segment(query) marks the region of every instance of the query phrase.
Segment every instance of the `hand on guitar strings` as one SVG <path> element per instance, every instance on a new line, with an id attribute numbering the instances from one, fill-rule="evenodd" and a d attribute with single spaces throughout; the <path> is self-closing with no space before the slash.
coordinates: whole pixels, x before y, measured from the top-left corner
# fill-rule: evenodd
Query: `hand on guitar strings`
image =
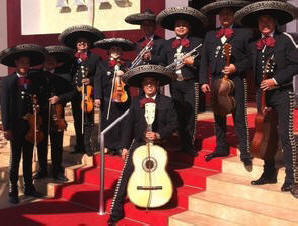
<path id="1" fill-rule="evenodd" d="M 124 148 L 122 150 L 121 156 L 122 154 L 122 159 L 125 160 L 127 158 L 129 150 L 128 152 L 128 149 Z"/>
<path id="2" fill-rule="evenodd" d="M 54 96 L 50 98 L 49 99 L 49 100 L 51 104 L 55 104 L 59 102 L 60 98 L 58 96 Z"/>
<path id="3" fill-rule="evenodd" d="M 89 85 L 90 83 L 90 79 L 88 78 L 84 78 L 83 80 L 82 78 L 82 83 L 85 85 Z"/>
<path id="4" fill-rule="evenodd" d="M 223 70 L 221 71 L 226 75 L 227 75 L 235 73 L 236 69 L 235 65 L 233 64 L 228 65 L 230 66 L 225 66 Z"/>
<path id="5" fill-rule="evenodd" d="M 211 91 L 211 90 L 208 84 L 203 84 L 201 87 L 201 89 L 203 93 L 207 93 Z"/>
<path id="6" fill-rule="evenodd" d="M 158 133 L 153 132 L 149 132 L 149 131 L 145 133 L 145 138 L 151 141 L 155 141 L 156 140 L 160 138 L 158 137 L 160 137 Z"/>
<path id="7" fill-rule="evenodd" d="M 275 83 L 273 79 L 265 79 L 267 80 L 263 80 L 261 83 L 261 84 L 260 88 L 264 91 L 268 90 L 274 87 L 275 85 Z"/>

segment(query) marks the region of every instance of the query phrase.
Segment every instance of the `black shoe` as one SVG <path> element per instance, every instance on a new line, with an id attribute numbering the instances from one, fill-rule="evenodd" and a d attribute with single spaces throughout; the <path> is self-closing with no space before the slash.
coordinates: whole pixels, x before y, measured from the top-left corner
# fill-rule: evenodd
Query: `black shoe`
<path id="1" fill-rule="evenodd" d="M 253 167 L 252 162 L 253 161 L 249 158 L 246 158 L 241 160 L 243 162 L 244 168 L 247 170 L 245 171 L 251 172 Z"/>
<path id="2" fill-rule="evenodd" d="M 123 215 L 117 216 L 118 217 L 112 216 L 110 214 L 109 220 L 108 218 L 107 225 L 110 226 L 115 226 L 118 221 L 124 218 L 124 213 Z"/>
<path id="3" fill-rule="evenodd" d="M 67 182 L 68 180 L 68 178 L 63 174 L 57 174 L 59 175 L 54 175 L 53 178 L 55 180 L 63 182 Z"/>
<path id="4" fill-rule="evenodd" d="M 221 153 L 217 152 L 212 152 L 214 153 L 211 153 L 207 155 L 205 155 L 205 161 L 207 161 L 207 162 L 215 158 L 220 157 L 225 157 L 229 155 L 229 153 L 224 153 L 226 152 Z"/>
<path id="5" fill-rule="evenodd" d="M 19 202 L 18 193 L 17 192 L 15 193 L 16 192 L 11 192 L 10 194 L 9 192 L 9 197 L 8 201 L 13 204 L 18 204 Z"/>
<path id="6" fill-rule="evenodd" d="M 294 198 L 295 197 L 297 200 L 298 198 L 298 185 L 296 184 L 294 184 L 291 190 L 292 191 L 290 191 Z"/>
<path id="7" fill-rule="evenodd" d="M 34 180 L 46 178 L 47 177 L 47 173 L 43 173 L 39 171 L 33 176 L 33 178 Z"/>
<path id="8" fill-rule="evenodd" d="M 42 198 L 43 196 L 43 195 L 36 191 L 34 187 L 32 187 L 28 189 L 25 188 L 24 195 L 27 196 L 31 196 L 37 198 Z"/>
<path id="9" fill-rule="evenodd" d="M 252 181 L 251 182 L 252 185 L 260 185 L 269 184 L 273 184 L 277 183 L 277 179 L 276 176 L 270 178 L 265 176 L 263 173 L 262 175 L 258 180 Z"/>
<path id="10" fill-rule="evenodd" d="M 292 183 L 286 183 L 286 182 L 282 185 L 281 190 L 283 192 L 288 192 L 292 190 L 294 186 Z"/>

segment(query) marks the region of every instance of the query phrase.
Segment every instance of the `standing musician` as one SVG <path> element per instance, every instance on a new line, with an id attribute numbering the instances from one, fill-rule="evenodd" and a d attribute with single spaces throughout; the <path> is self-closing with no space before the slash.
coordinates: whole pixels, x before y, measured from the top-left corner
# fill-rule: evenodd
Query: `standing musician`
<path id="1" fill-rule="evenodd" d="M 196 122 L 198 107 L 199 94 L 198 83 L 199 53 L 202 40 L 199 38 L 191 36 L 191 29 L 200 29 L 207 24 L 207 17 L 205 16 L 199 11 L 190 7 L 176 7 L 163 10 L 157 17 L 157 21 L 164 29 L 174 30 L 176 37 L 165 41 L 161 57 L 161 62 L 166 65 L 173 65 L 174 60 L 177 64 L 172 69 L 177 73 L 177 80 L 170 83 L 170 88 L 171 96 L 173 97 L 176 111 L 178 116 L 179 126 L 178 130 L 180 135 L 182 150 L 192 156 L 198 156 L 194 146 L 196 126 Z M 193 54 L 197 53 L 197 58 L 191 55 L 187 56 L 183 56 L 196 48 L 198 50 Z"/>
<path id="2" fill-rule="evenodd" d="M 248 46 L 248 42 L 251 35 L 250 30 L 237 27 L 234 23 L 234 12 L 249 3 L 248 2 L 235 0 L 229 1 L 218 0 L 205 6 L 201 9 L 206 15 L 219 14 L 220 27 L 213 31 L 207 32 L 204 42 L 202 53 L 200 72 L 200 84 L 202 84 L 201 90 L 205 93 L 210 92 L 210 88 L 208 84 L 208 77 L 211 72 L 211 77 L 212 89 L 217 89 L 215 83 L 222 79 L 223 74 L 227 75 L 234 85 L 234 94 L 232 94 L 236 102 L 235 107 L 232 111 L 233 120 L 235 125 L 235 131 L 238 137 L 240 145 L 240 158 L 243 163 L 246 170 L 251 171 L 252 165 L 251 156 L 249 152 L 249 138 L 247 120 L 247 108 L 246 104 L 247 98 L 247 86 L 245 78 L 245 72 L 249 69 Z M 226 115 L 219 115 L 215 108 L 214 110 L 216 141 L 216 149 L 211 153 L 205 156 L 205 160 L 208 161 L 217 157 L 221 157 L 229 155 L 229 149 L 226 140 Z M 231 45 L 231 63 L 227 66 L 225 66 L 225 56 L 224 45 L 227 43 Z"/>
<path id="3" fill-rule="evenodd" d="M 130 51 L 135 49 L 135 44 L 128 40 L 121 38 L 109 38 L 94 43 L 95 47 L 101 48 L 107 50 L 109 59 L 108 61 L 103 61 L 100 66 L 100 74 L 94 80 L 94 90 L 95 106 L 101 106 L 101 130 L 103 130 L 124 113 L 129 107 L 130 101 L 129 90 L 127 85 L 123 83 L 122 76 L 128 68 L 128 63 L 122 59 L 123 51 Z M 121 135 L 125 130 L 122 123 L 120 123 L 106 133 L 105 142 L 106 153 L 114 155 L 120 154 L 121 148 Z"/>
<path id="4" fill-rule="evenodd" d="M 71 101 L 72 105 L 72 111 L 74 119 L 74 123 L 76 134 L 76 145 L 73 153 L 85 153 L 88 155 L 93 155 L 90 142 L 91 135 L 94 123 L 94 112 L 92 106 L 93 103 L 89 101 L 88 106 L 91 106 L 90 112 L 83 112 L 82 105 L 85 105 L 85 103 L 82 104 L 82 92 L 88 85 L 88 89 L 92 89 L 89 85 L 93 86 L 93 82 L 95 75 L 99 73 L 97 65 L 100 63 L 100 57 L 94 54 L 90 50 L 93 46 L 94 42 L 104 38 L 104 34 L 95 28 L 87 25 L 76 25 L 68 28 L 59 35 L 59 41 L 65 45 L 76 50 L 75 57 L 71 73 L 74 87 L 74 96 Z M 93 96 L 93 91 L 91 91 L 91 96 Z M 82 115 L 84 115 L 84 119 L 82 121 Z"/>
<path id="5" fill-rule="evenodd" d="M 33 109 L 32 95 L 36 93 L 37 86 L 33 83 L 32 78 L 28 76 L 28 72 L 31 66 L 38 65 L 42 63 L 46 54 L 46 50 L 40 46 L 32 44 L 22 44 L 3 50 L 0 54 L 0 62 L 7 66 L 16 68 L 15 72 L 5 77 L 4 77 L 2 85 L 1 102 L 1 110 L 4 133 L 4 137 L 8 140 L 10 140 L 11 148 L 9 175 L 9 202 L 15 204 L 19 203 L 18 192 L 19 165 L 22 153 L 23 153 L 23 172 L 25 187 L 24 193 L 26 196 L 41 197 L 41 195 L 35 189 L 32 179 L 32 167 L 33 145 L 34 144 L 25 139 L 27 135 L 30 127 L 35 125 L 29 125 L 27 121 L 24 119 L 25 115 L 32 114 Z"/>
<path id="6" fill-rule="evenodd" d="M 126 17 L 125 20 L 127 23 L 141 26 L 141 29 L 144 34 L 144 37 L 137 41 L 137 52 L 139 53 L 147 46 L 148 51 L 144 51 L 144 55 L 143 53 L 142 56 L 140 64 L 159 64 L 158 59 L 156 56 L 160 56 L 164 40 L 160 37 L 154 33 L 156 29 L 155 15 L 150 9 L 146 9 L 143 13 L 132 14 Z"/>
<path id="7" fill-rule="evenodd" d="M 249 27 L 258 28 L 259 34 L 251 43 L 251 59 L 256 80 L 257 88 L 257 96 L 258 110 L 260 110 L 261 96 L 261 90 L 266 91 L 266 106 L 271 107 L 277 112 L 278 118 L 278 130 L 284 155 L 284 162 L 286 170 L 286 175 L 284 183 L 281 188 L 281 191 L 292 191 L 294 196 L 294 176 L 297 184 L 298 177 L 296 167 L 294 164 L 297 157 L 295 139 L 293 133 L 293 111 L 295 102 L 294 97 L 292 80 L 294 75 L 298 73 L 298 52 L 292 37 L 288 33 L 283 33 L 278 30 L 278 25 L 283 25 L 293 20 L 297 14 L 297 9 L 289 3 L 277 1 L 262 1 L 248 5 L 236 13 L 236 19 L 244 25 Z M 267 159 L 265 159 L 264 172 L 258 180 L 252 181 L 252 185 L 259 185 L 277 183 L 277 171 L 275 167 L 274 156 L 271 156 Z M 268 79 L 263 80 L 263 72 L 269 58 L 273 59 L 275 66 L 272 77 Z M 298 195 L 296 189 L 296 196 Z"/>
<path id="8" fill-rule="evenodd" d="M 110 216 L 108 221 L 108 225 L 113 225 L 118 221 L 124 217 L 124 205 L 128 181 L 133 171 L 133 167 L 132 156 L 135 149 L 140 146 L 145 144 L 147 139 L 151 141 L 156 141 L 166 139 L 168 138 L 176 127 L 176 116 L 172 99 L 157 92 L 159 85 L 166 85 L 173 79 L 173 75 L 171 71 L 159 65 L 143 65 L 133 69 L 124 74 L 124 79 L 127 84 L 131 86 L 142 87 L 145 96 L 139 96 L 132 101 L 125 125 L 126 130 L 123 139 L 123 149 L 122 156 L 125 160 L 125 164 L 122 172 L 122 176 L 118 179 L 112 203 L 110 209 Z M 147 124 L 144 115 L 145 112 L 144 105 L 148 99 L 154 100 L 156 104 L 156 108 L 155 119 L 152 126 L 152 132 L 146 132 Z"/>
<path id="9" fill-rule="evenodd" d="M 40 101 L 40 112 L 42 119 L 42 130 L 45 138 L 37 147 L 38 154 L 39 168 L 38 172 L 34 175 L 33 179 L 39 179 L 47 177 L 48 173 L 48 165 L 47 161 L 48 151 L 48 140 L 47 138 L 50 134 L 52 167 L 52 175 L 54 179 L 62 181 L 68 181 L 64 174 L 64 168 L 62 167 L 63 151 L 63 135 L 67 125 L 64 118 L 64 108 L 67 102 L 70 101 L 73 94 L 71 85 L 64 79 L 56 74 L 55 73 L 55 69 L 71 59 L 72 49 L 64 46 L 47 46 L 48 55 L 45 58 L 42 70 L 36 71 L 30 73 L 35 81 L 39 84 L 38 94 Z"/>

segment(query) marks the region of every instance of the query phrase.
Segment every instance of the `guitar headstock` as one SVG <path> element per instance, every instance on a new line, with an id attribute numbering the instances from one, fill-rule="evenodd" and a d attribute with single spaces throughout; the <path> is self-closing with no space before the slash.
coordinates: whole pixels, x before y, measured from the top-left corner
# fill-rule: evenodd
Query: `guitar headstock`
<path id="1" fill-rule="evenodd" d="M 266 64 L 264 69 L 264 73 L 262 74 L 267 75 L 272 75 L 274 73 L 275 65 L 276 65 L 274 59 L 274 55 L 271 56 L 271 57 L 267 59 Z"/>
<path id="2" fill-rule="evenodd" d="M 146 103 L 145 106 L 145 118 L 148 125 L 152 125 L 155 119 L 155 115 L 156 103 L 150 102 L 151 103 Z"/>
<path id="3" fill-rule="evenodd" d="M 226 61 L 226 65 L 229 65 L 230 64 L 230 60 L 232 47 L 230 43 L 225 43 L 223 47 L 223 53 L 225 57 Z"/>

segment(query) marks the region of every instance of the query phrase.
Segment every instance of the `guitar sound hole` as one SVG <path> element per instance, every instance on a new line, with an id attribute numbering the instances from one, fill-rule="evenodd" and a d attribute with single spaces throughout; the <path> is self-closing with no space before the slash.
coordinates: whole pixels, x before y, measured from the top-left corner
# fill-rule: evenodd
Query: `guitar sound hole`
<path id="1" fill-rule="evenodd" d="M 153 168 L 154 164 L 155 163 L 151 160 L 146 161 L 146 165 L 145 163 L 147 169 L 151 170 Z"/>
<path id="2" fill-rule="evenodd" d="M 142 163 L 142 166 L 145 172 L 151 172 L 155 171 L 157 167 L 157 163 L 156 159 L 155 159 L 152 157 L 148 158 L 150 157 L 148 157 L 144 159 Z"/>

